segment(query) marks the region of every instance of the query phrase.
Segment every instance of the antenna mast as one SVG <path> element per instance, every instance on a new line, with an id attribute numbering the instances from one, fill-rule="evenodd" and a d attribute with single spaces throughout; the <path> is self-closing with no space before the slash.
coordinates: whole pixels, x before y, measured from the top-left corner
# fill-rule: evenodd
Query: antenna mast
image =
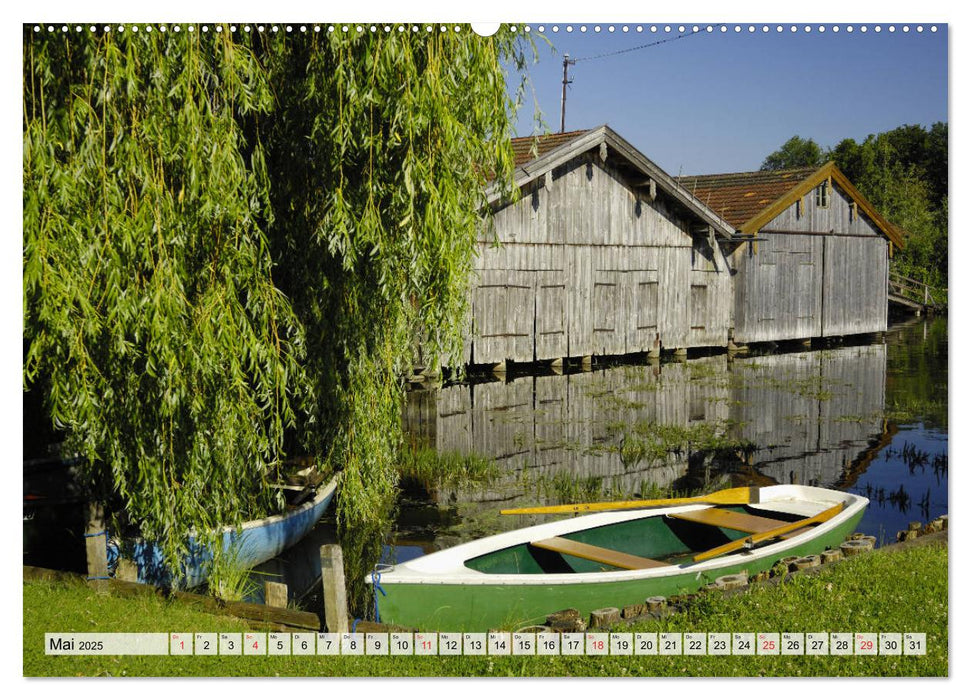
<path id="1" fill-rule="evenodd" d="M 565 132 L 565 113 L 566 105 L 567 85 L 573 82 L 568 79 L 568 65 L 575 65 L 576 60 L 571 60 L 568 53 L 563 55 L 563 76 L 562 83 L 561 106 L 561 112 L 560 133 Z"/>

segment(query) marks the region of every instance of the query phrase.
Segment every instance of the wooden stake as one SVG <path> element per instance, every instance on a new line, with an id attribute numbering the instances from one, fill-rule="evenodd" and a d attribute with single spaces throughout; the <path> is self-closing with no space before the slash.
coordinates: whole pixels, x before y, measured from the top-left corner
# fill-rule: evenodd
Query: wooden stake
<path id="1" fill-rule="evenodd" d="M 91 501 L 89 505 L 85 537 L 87 565 L 87 574 L 89 582 L 97 588 L 103 588 L 108 575 L 106 536 L 103 510 L 100 504 Z"/>
<path id="2" fill-rule="evenodd" d="M 609 627 L 620 622 L 620 610 L 615 607 L 608 607 L 591 611 L 590 622 L 590 627 L 597 628 Z"/>
<path id="3" fill-rule="evenodd" d="M 349 631 L 342 549 L 339 545 L 323 545 L 320 549 L 321 575 L 323 591 L 326 629 L 332 633 L 345 633 Z"/>
<path id="4" fill-rule="evenodd" d="M 275 582 L 271 582 L 267 581 L 264 588 L 265 594 L 264 593 L 265 604 L 271 607 L 286 608 L 288 603 L 288 588 L 286 584 Z"/>

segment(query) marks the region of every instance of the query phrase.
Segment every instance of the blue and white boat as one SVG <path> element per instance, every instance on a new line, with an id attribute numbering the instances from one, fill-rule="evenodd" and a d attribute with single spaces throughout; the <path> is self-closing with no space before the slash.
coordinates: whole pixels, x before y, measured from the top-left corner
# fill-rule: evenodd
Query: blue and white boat
<path id="1" fill-rule="evenodd" d="M 332 501 L 338 482 L 337 475 L 325 485 L 320 486 L 312 499 L 284 513 L 244 523 L 238 527 L 227 526 L 222 529 L 221 545 L 223 553 L 229 556 L 235 567 L 250 569 L 275 557 L 301 540 L 312 530 Z M 213 557 L 213 550 L 189 536 L 188 553 L 180 563 L 180 575 L 177 581 L 173 580 L 172 572 L 166 567 L 161 548 L 155 543 L 141 540 L 123 543 L 111 538 L 108 543 L 109 566 L 114 569 L 122 558 L 134 564 L 137 569 L 137 582 L 160 586 L 177 586 L 181 588 L 192 588 L 200 585 L 206 581 Z"/>

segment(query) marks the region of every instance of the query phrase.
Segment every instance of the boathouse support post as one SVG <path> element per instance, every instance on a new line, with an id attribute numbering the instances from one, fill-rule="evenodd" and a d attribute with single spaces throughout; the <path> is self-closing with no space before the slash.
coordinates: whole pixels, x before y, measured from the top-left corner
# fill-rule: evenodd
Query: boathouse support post
<path id="1" fill-rule="evenodd" d="M 349 632 L 345 580 L 342 550 L 339 545 L 323 545 L 320 549 L 321 575 L 323 592 L 325 623 L 328 632 L 335 633 L 345 633 Z"/>
<path id="2" fill-rule="evenodd" d="M 86 557 L 87 563 L 87 578 L 90 584 L 97 588 L 104 588 L 109 575 L 107 557 L 107 539 L 103 511 L 101 504 L 91 501 L 88 505 L 88 516 L 85 534 Z"/>

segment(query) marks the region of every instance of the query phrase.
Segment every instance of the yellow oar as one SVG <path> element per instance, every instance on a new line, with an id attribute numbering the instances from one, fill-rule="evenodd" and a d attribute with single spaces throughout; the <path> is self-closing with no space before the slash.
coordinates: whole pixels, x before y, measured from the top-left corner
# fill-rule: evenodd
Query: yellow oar
<path id="1" fill-rule="evenodd" d="M 839 514 L 844 507 L 844 503 L 839 504 L 808 518 L 738 539 L 698 554 L 693 557 L 693 561 L 697 562 L 702 561 L 735 551 L 749 547 L 758 542 L 775 538 L 808 526 L 824 522 Z"/>
<path id="2" fill-rule="evenodd" d="M 501 510 L 501 514 L 529 514 L 584 513 L 601 511 L 637 509 L 652 507 L 694 504 L 738 505 L 759 502 L 759 487 L 737 487 L 722 490 L 701 496 L 680 498 L 593 503 L 530 507 Z"/>

